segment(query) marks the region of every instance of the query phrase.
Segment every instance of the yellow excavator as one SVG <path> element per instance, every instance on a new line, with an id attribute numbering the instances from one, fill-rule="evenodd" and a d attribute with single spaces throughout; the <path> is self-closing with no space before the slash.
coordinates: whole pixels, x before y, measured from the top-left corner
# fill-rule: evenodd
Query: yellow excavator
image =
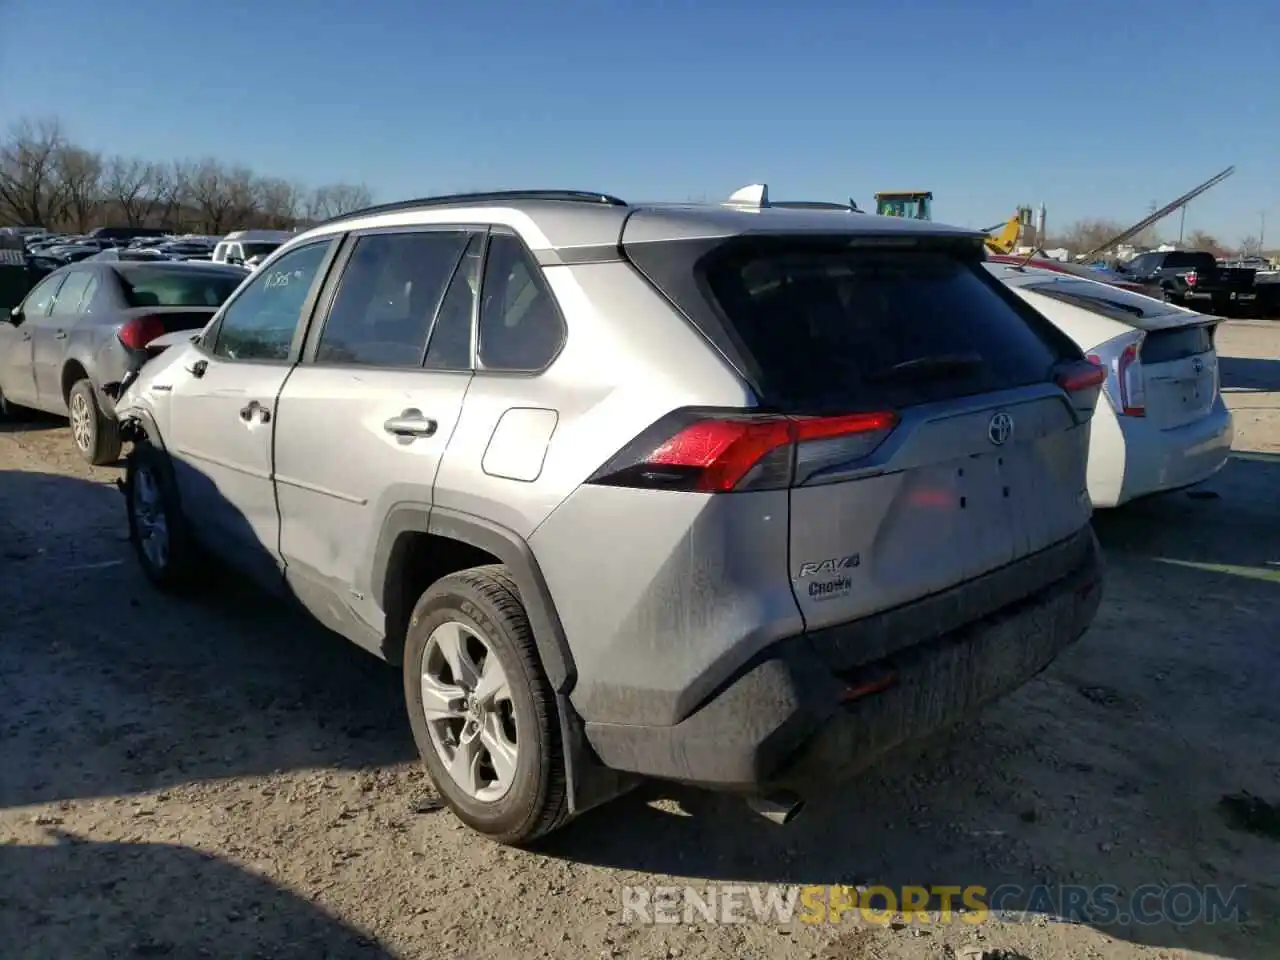
<path id="1" fill-rule="evenodd" d="M 1013 252 L 1019 237 L 1021 223 L 1019 215 L 1016 213 L 1002 224 L 998 224 L 986 229 L 988 236 L 985 242 L 988 250 L 993 253 L 1000 254 L 1009 254 Z"/>
<path id="2" fill-rule="evenodd" d="M 933 195 L 931 191 L 883 191 L 875 194 L 877 215 L 899 217 L 928 221 L 932 220 L 932 203 Z M 999 254 L 1010 254 L 1016 245 L 1020 230 L 1020 215 L 1016 213 L 1006 221 L 988 228 L 984 231 L 989 235 L 985 245 L 991 252 Z"/>

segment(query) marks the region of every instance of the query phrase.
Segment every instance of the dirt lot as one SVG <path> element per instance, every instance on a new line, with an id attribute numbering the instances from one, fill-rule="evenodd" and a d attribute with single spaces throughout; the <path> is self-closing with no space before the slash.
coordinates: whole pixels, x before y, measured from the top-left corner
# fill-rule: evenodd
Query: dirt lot
<path id="1" fill-rule="evenodd" d="M 168 957 L 415 957 L 952 958 L 971 946 L 1042 960 L 1213 955 L 1250 960 L 1280 956 L 1280 850 L 1273 823 L 1247 821 L 1225 796 L 1247 793 L 1280 802 L 1280 495 L 1280 325 L 1236 323 L 1221 331 L 1225 385 L 1237 417 L 1237 458 L 1197 496 L 1175 495 L 1096 520 L 1110 562 L 1106 603 L 1093 630 L 1046 674 L 918 758 L 907 756 L 776 829 L 732 800 L 656 786 L 582 818 L 538 853 L 507 851 L 474 838 L 433 805 L 403 720 L 396 675 L 354 648 L 228 582 L 206 600 L 176 603 L 149 590 L 129 558 L 114 470 L 87 470 L 70 453 L 65 427 L 47 424 L 0 434 L 0 937 L 0 954 L 27 958 Z M 1247 885 L 1247 917 L 1240 923 L 1106 927 L 1046 921 L 907 926 L 772 924 L 647 926 L 621 920 L 620 885 L 718 883 L 1116 885 L 1129 892 L 1144 884 Z"/>

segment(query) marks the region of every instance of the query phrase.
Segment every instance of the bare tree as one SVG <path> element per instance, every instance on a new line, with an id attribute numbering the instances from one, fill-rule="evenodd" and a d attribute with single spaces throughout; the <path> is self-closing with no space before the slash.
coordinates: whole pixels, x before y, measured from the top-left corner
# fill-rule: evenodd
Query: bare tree
<path id="1" fill-rule="evenodd" d="M 103 190 L 105 201 L 116 208 L 128 226 L 142 226 L 151 213 L 155 199 L 153 191 L 156 185 L 156 169 L 152 164 L 136 158 L 114 157 L 107 162 L 103 177 Z"/>
<path id="2" fill-rule="evenodd" d="M 1262 243 L 1258 237 L 1250 235 L 1242 239 L 1239 251 L 1241 256 L 1261 256 L 1262 252 Z"/>
<path id="3" fill-rule="evenodd" d="M 1186 237 L 1184 243 L 1188 249 L 1211 252 L 1216 256 L 1221 256 L 1227 253 L 1227 249 L 1216 237 L 1202 230 L 1193 230 Z"/>
<path id="4" fill-rule="evenodd" d="M 184 224 L 184 209 L 192 196 L 192 182 L 193 178 L 191 165 L 184 161 L 176 161 L 156 168 L 153 174 L 154 180 L 153 195 L 155 200 L 154 215 L 158 215 L 159 225 L 169 229 L 181 229 Z"/>
<path id="5" fill-rule="evenodd" d="M 1058 246 L 1065 247 L 1074 254 L 1084 253 L 1096 248 L 1124 230 L 1123 225 L 1111 220 L 1081 220 L 1072 225 L 1046 245 L 1051 247 Z"/>
<path id="6" fill-rule="evenodd" d="M 63 219 L 73 224 L 76 230 L 82 233 L 89 230 L 103 206 L 103 175 L 104 165 L 100 155 L 71 145 L 63 145 L 55 156 L 55 170 L 59 182 L 64 214 Z"/>
<path id="7" fill-rule="evenodd" d="M 202 161 L 195 167 L 190 183 L 190 198 L 201 217 L 204 228 L 215 234 L 226 233 L 224 226 L 234 212 L 238 198 L 234 195 L 233 174 L 227 170 L 216 160 L 210 158 Z"/>
<path id="8" fill-rule="evenodd" d="M 305 208 L 307 219 L 314 220 L 322 220 L 339 216 L 370 206 L 372 202 L 371 194 L 367 186 L 338 183 L 317 187 L 308 198 Z"/>
<path id="9" fill-rule="evenodd" d="M 10 128 L 6 142 L 0 150 L 0 216 L 23 225 L 46 226 L 54 222 L 63 204 L 57 169 L 58 154 L 66 142 L 56 119 L 22 120 Z"/>
<path id="10" fill-rule="evenodd" d="M 212 157 L 198 161 L 173 160 L 154 162 L 129 156 L 104 156 L 68 141 L 57 119 L 20 120 L 0 136 L 0 225 L 19 224 L 84 232 L 97 225 L 159 226 L 171 230 L 198 229 L 217 235 L 238 228 L 267 227 L 281 230 L 296 227 L 303 218 L 324 219 L 372 205 L 368 187 L 340 182 L 313 189 L 279 178 L 258 176 L 244 166 L 230 166 Z"/>
<path id="11" fill-rule="evenodd" d="M 296 224 L 303 192 L 286 180 L 274 178 L 261 178 L 254 184 L 256 219 L 262 227 L 270 229 L 288 229 Z"/>

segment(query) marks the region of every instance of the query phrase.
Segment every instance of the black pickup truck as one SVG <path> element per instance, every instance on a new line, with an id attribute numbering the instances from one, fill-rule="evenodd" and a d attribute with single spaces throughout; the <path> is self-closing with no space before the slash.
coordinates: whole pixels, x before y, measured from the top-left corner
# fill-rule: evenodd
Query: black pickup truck
<path id="1" fill-rule="evenodd" d="M 1255 270 L 1247 268 L 1227 268 L 1219 266 L 1213 254 L 1205 251 L 1167 251 L 1143 253 L 1118 270 L 1127 280 L 1141 285 L 1145 294 L 1200 312 L 1224 316 L 1251 315 L 1256 312 L 1258 296 L 1255 287 Z"/>

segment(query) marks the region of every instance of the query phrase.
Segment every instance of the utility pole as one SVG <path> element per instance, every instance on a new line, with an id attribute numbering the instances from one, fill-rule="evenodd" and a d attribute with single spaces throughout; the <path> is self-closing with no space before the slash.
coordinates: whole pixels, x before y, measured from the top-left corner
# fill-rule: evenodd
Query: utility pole
<path id="1" fill-rule="evenodd" d="M 1266 213 L 1265 210 L 1260 212 L 1259 252 L 1260 256 L 1265 249 L 1265 233 Z"/>
<path id="2" fill-rule="evenodd" d="M 1178 238 L 1178 246 L 1181 247 L 1183 243 L 1184 231 L 1187 207 L 1190 204 L 1184 204 L 1180 210 L 1180 222 Z"/>

